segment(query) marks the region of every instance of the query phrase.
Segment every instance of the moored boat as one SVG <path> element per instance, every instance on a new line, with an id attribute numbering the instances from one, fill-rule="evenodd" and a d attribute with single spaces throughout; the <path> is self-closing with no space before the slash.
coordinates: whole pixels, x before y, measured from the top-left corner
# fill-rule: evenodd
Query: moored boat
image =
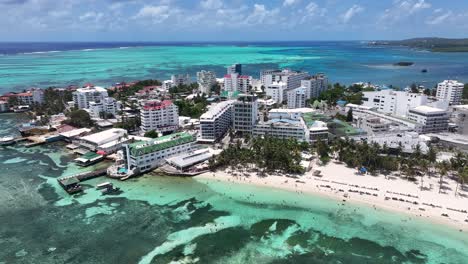
<path id="1" fill-rule="evenodd" d="M 11 145 L 15 143 L 15 138 L 11 136 L 8 136 L 4 137 L 0 137 L 0 146 L 6 146 Z"/>

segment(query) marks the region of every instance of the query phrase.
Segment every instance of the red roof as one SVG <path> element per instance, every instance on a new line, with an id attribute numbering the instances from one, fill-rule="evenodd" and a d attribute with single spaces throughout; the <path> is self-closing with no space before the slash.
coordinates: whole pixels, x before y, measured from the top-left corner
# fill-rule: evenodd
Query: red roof
<path id="1" fill-rule="evenodd" d="M 168 100 L 163 100 L 165 101 L 151 101 L 146 103 L 143 108 L 145 109 L 143 110 L 157 110 L 168 107 L 168 106 L 172 105 L 172 101 Z"/>

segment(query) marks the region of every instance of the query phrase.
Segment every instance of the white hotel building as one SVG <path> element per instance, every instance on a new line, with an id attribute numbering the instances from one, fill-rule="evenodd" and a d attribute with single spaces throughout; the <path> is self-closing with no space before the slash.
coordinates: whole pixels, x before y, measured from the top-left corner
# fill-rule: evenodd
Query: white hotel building
<path id="1" fill-rule="evenodd" d="M 265 70 L 261 71 L 260 76 L 262 84 L 267 87 L 274 83 L 281 82 L 285 83 L 286 87 L 286 90 L 297 88 L 301 86 L 301 80 L 305 79 L 310 75 L 306 72 L 293 71 L 288 69 L 282 70 Z"/>
<path id="2" fill-rule="evenodd" d="M 307 77 L 303 80 L 301 80 L 301 87 L 304 87 L 306 90 L 306 99 L 315 98 L 317 98 L 320 94 L 328 89 L 328 79 L 326 75 L 321 73 L 318 74 L 313 76 L 309 76 Z"/>
<path id="3" fill-rule="evenodd" d="M 89 107 L 87 110 L 92 118 L 96 118 L 96 119 L 101 117 L 101 113 L 110 114 L 115 117 L 119 112 L 122 108 L 121 104 L 120 102 L 115 100 L 114 98 L 109 97 L 99 101 L 94 101 L 89 103 Z"/>
<path id="4" fill-rule="evenodd" d="M 234 101 L 233 106 L 233 129 L 238 132 L 245 133 L 251 133 L 258 119 L 258 102 L 256 96 L 252 95 L 241 94 L 238 99 Z"/>
<path id="5" fill-rule="evenodd" d="M 82 88 L 77 89 L 73 94 L 73 101 L 75 106 L 79 109 L 86 109 L 90 107 L 90 103 L 93 102 L 101 101 L 108 97 L 108 95 L 107 90 L 101 87 L 97 87 L 89 86 L 88 87 Z"/>
<path id="6" fill-rule="evenodd" d="M 409 110 L 408 119 L 412 121 L 416 122 L 422 125 L 422 129 L 421 133 L 435 133 L 449 130 L 448 129 L 448 125 L 449 115 L 447 111 L 445 110 L 427 106 L 420 106 Z"/>
<path id="7" fill-rule="evenodd" d="M 464 86 L 464 84 L 454 80 L 446 80 L 438 84 L 437 89 L 436 97 L 440 100 L 444 100 L 449 101 L 450 105 L 457 105 L 461 104 L 462 97 Z"/>
<path id="8" fill-rule="evenodd" d="M 412 93 L 404 91 L 395 91 L 390 89 L 386 90 L 371 92 L 364 92 L 362 100 L 364 106 L 371 107 L 382 113 L 391 114 L 398 116 L 407 116 L 410 109 L 420 106 L 427 105 L 439 108 L 445 109 L 449 106 L 447 101 L 433 101 L 429 100 L 428 96 L 423 94 Z"/>
<path id="9" fill-rule="evenodd" d="M 209 143 L 213 143 L 219 141 L 226 133 L 232 126 L 233 120 L 233 106 L 234 100 L 225 101 L 211 106 L 207 112 L 203 114 L 200 118 L 200 133 L 197 141 L 202 142 Z"/>
<path id="10" fill-rule="evenodd" d="M 287 89 L 286 83 L 285 83 L 281 81 L 279 82 L 275 82 L 265 86 L 265 92 L 266 96 L 268 96 L 277 103 L 279 104 L 283 103 L 286 99 L 286 87 Z"/>
<path id="11" fill-rule="evenodd" d="M 213 85 L 216 84 L 216 74 L 214 73 L 215 72 L 202 70 L 203 71 L 197 72 L 197 80 L 199 87 L 200 92 L 204 93 L 205 94 L 209 94 Z"/>
<path id="12" fill-rule="evenodd" d="M 166 159 L 179 154 L 191 151 L 195 140 L 193 136 L 187 133 L 176 133 L 146 141 L 139 141 L 134 143 L 123 145 L 123 160 L 124 158 L 126 168 L 130 171 L 144 172 L 149 171 L 159 166 L 163 165 Z"/>
<path id="13" fill-rule="evenodd" d="M 161 101 L 155 100 L 145 102 L 140 111 L 141 119 L 141 131 L 146 132 L 153 130 L 161 132 L 168 132 L 177 130 L 179 125 L 179 119 L 178 108 L 172 101 L 168 100 Z"/>
<path id="14" fill-rule="evenodd" d="M 237 73 L 233 73 L 229 74 L 224 75 L 224 86 L 223 90 L 230 92 L 235 92 L 237 91 L 242 93 L 246 93 L 250 91 L 250 87 L 252 82 L 252 77 L 250 76 L 244 75 L 240 75 Z"/>
<path id="15" fill-rule="evenodd" d="M 304 108 L 306 104 L 307 95 L 306 94 L 306 88 L 302 87 L 300 87 L 287 91 L 287 107 L 290 109 L 300 108 Z"/>

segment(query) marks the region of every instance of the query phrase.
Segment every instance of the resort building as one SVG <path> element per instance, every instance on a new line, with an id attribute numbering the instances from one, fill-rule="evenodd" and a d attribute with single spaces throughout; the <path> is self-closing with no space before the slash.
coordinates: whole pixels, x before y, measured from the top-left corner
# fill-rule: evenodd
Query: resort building
<path id="1" fill-rule="evenodd" d="M 9 110 L 9 103 L 6 101 L 0 101 L 0 112 L 8 112 Z"/>
<path id="2" fill-rule="evenodd" d="M 298 108 L 296 109 L 273 109 L 269 111 L 269 119 L 287 119 L 298 120 L 302 118 L 304 114 L 316 112 L 313 109 L 309 108 Z"/>
<path id="3" fill-rule="evenodd" d="M 233 104 L 233 127 L 235 131 L 243 133 L 251 133 L 258 119 L 258 102 L 256 96 L 252 95 L 241 94 L 238 98 Z"/>
<path id="4" fill-rule="evenodd" d="M 457 128 L 457 131 L 459 134 L 468 135 L 468 105 L 458 105 L 453 107 L 453 114 L 452 112 L 453 120 Z"/>
<path id="5" fill-rule="evenodd" d="M 197 84 L 198 82 L 200 92 L 201 92 L 208 95 L 211 91 L 211 87 L 215 84 L 216 84 L 216 76 L 215 72 L 210 71 L 206 71 L 202 70 L 203 71 L 197 72 Z"/>
<path id="6" fill-rule="evenodd" d="M 426 105 L 439 108 L 446 109 L 448 106 L 448 101 L 430 100 L 427 95 L 402 91 L 396 91 L 390 89 L 386 90 L 369 92 L 364 92 L 362 100 L 364 106 L 375 108 L 377 111 L 398 116 L 407 116 L 410 109 L 413 108 Z"/>
<path id="7" fill-rule="evenodd" d="M 149 171 L 163 164 L 167 158 L 183 153 L 186 153 L 192 149 L 195 140 L 193 136 L 187 133 L 176 133 L 146 141 L 140 141 L 133 143 L 123 145 L 123 158 L 125 162 L 126 169 L 130 171 L 137 171 L 141 173 L 144 172 Z"/>
<path id="8" fill-rule="evenodd" d="M 302 119 L 297 120 L 287 119 L 270 119 L 265 122 L 260 122 L 256 124 L 253 133 L 253 137 L 272 137 L 284 139 L 294 138 L 299 141 L 309 141 L 309 131 L 306 126 L 306 125 Z"/>
<path id="9" fill-rule="evenodd" d="M 92 118 L 97 119 L 102 118 L 107 119 L 108 114 L 109 115 L 113 118 L 117 116 L 122 107 L 120 102 L 111 97 L 106 98 L 102 99 L 104 100 L 91 102 L 89 103 L 89 107 L 87 110 Z"/>
<path id="10" fill-rule="evenodd" d="M 360 136 L 352 138 L 357 141 L 366 141 L 370 144 L 373 143 L 377 143 L 381 147 L 386 146 L 391 149 L 396 149 L 400 148 L 404 153 L 413 153 L 418 147 L 422 153 L 427 153 L 429 148 L 424 137 L 419 135 L 417 132 L 405 132 L 400 134 L 390 133 L 372 135 L 368 135 L 367 137 Z"/>
<path id="11" fill-rule="evenodd" d="M 75 106 L 79 109 L 85 109 L 89 108 L 91 102 L 95 102 L 105 100 L 103 99 L 108 98 L 108 95 L 107 90 L 101 87 L 87 86 L 89 87 L 81 88 L 77 89 L 73 94 L 73 101 Z"/>
<path id="12" fill-rule="evenodd" d="M 107 154 L 112 153 L 120 149 L 123 143 L 127 142 L 132 138 L 128 136 L 127 130 L 123 129 L 115 128 L 111 129 L 89 135 L 79 138 L 75 144 L 78 144 L 79 147 L 90 151 L 96 151 L 101 150 L 107 153 Z"/>
<path id="13" fill-rule="evenodd" d="M 276 82 L 269 84 L 271 85 L 266 86 L 265 90 L 266 96 L 270 97 L 273 100 L 277 103 L 279 104 L 283 103 L 286 99 L 286 85 L 285 83 L 280 81 L 281 82 Z"/>
<path id="14" fill-rule="evenodd" d="M 287 107 L 290 109 L 300 108 L 304 108 L 306 105 L 306 90 L 304 87 L 300 87 L 287 91 Z"/>
<path id="15" fill-rule="evenodd" d="M 464 84 L 460 82 L 453 80 L 446 80 L 438 84 L 437 89 L 436 97 L 440 100 L 444 100 L 449 102 L 451 106 L 452 105 L 457 105 L 461 104 L 462 97 L 464 86 Z"/>
<path id="16" fill-rule="evenodd" d="M 162 85 L 162 89 L 166 91 L 167 91 L 171 88 L 174 87 L 174 82 L 173 84 L 172 80 L 166 80 L 164 81 L 163 81 Z"/>
<path id="17" fill-rule="evenodd" d="M 232 126 L 233 120 L 233 105 L 234 101 L 226 101 L 215 104 L 210 107 L 207 112 L 203 114 L 200 118 L 200 132 L 197 140 L 200 142 L 213 143 L 219 141 L 226 133 Z"/>
<path id="18" fill-rule="evenodd" d="M 306 99 L 317 98 L 318 98 L 320 94 L 328 89 L 328 78 L 325 74 L 321 73 L 318 74 L 313 76 L 308 76 L 303 80 L 301 80 L 301 87 L 304 87 L 306 90 Z"/>
<path id="19" fill-rule="evenodd" d="M 160 101 L 156 100 L 151 100 L 144 103 L 140 111 L 141 123 L 141 131 L 146 132 L 153 130 L 160 132 L 169 132 L 174 131 L 178 129 L 179 121 L 178 107 L 171 101 L 169 100 Z"/>
<path id="20" fill-rule="evenodd" d="M 329 138 L 329 129 L 327 123 L 321 121 L 315 120 L 309 127 L 309 141 L 310 143 L 314 143 L 320 140 L 324 142 L 328 142 Z"/>
<path id="21" fill-rule="evenodd" d="M 196 165 L 204 162 L 210 159 L 215 155 L 213 150 L 203 148 L 202 149 L 192 150 L 186 153 L 183 153 L 166 159 L 166 163 L 168 164 L 180 172 L 184 172 Z"/>
<path id="22" fill-rule="evenodd" d="M 227 69 L 227 74 L 235 74 L 242 75 L 242 65 L 240 64 L 234 64 L 230 66 Z"/>
<path id="23" fill-rule="evenodd" d="M 246 93 L 250 91 L 250 87 L 252 79 L 252 76 L 240 75 L 237 73 L 233 73 L 231 74 L 226 74 L 224 77 L 224 85 L 223 90 L 229 92 L 237 92 Z"/>
<path id="24" fill-rule="evenodd" d="M 172 86 L 189 85 L 190 85 L 191 81 L 190 79 L 190 75 L 188 74 L 175 74 L 177 75 L 172 75 L 171 78 Z"/>
<path id="25" fill-rule="evenodd" d="M 409 120 L 416 122 L 422 125 L 421 133 L 435 133 L 445 131 L 449 130 L 448 129 L 449 113 L 445 110 L 427 106 L 420 106 L 415 108 L 410 109 L 408 116 Z"/>
<path id="26" fill-rule="evenodd" d="M 362 116 L 357 118 L 357 127 L 369 134 L 383 133 L 388 132 L 390 131 L 390 127 L 392 123 L 390 121 L 373 116 Z"/>
<path id="27" fill-rule="evenodd" d="M 347 104 L 345 108 L 345 113 L 347 113 L 351 108 L 353 112 L 353 117 L 354 121 L 358 124 L 358 127 L 366 131 L 369 131 L 365 124 L 359 119 L 366 119 L 379 118 L 381 123 L 389 123 L 389 131 L 410 131 L 421 132 L 423 125 L 411 120 L 407 118 L 396 116 L 394 115 L 377 112 L 374 107 L 365 106 L 363 105 Z M 375 124 L 375 129 L 381 125 Z"/>
<path id="28" fill-rule="evenodd" d="M 281 82 L 285 83 L 286 86 L 286 90 L 297 88 L 301 86 L 301 81 L 305 79 L 309 76 L 307 72 L 291 71 L 293 70 L 285 69 L 283 70 L 265 70 L 261 71 L 260 76 L 262 84 L 267 87 L 274 83 Z"/>

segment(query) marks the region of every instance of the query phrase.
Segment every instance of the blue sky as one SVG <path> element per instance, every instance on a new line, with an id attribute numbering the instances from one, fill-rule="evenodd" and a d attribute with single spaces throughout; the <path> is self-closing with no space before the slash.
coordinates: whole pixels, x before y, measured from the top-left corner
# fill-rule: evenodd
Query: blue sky
<path id="1" fill-rule="evenodd" d="M 454 37 L 468 37 L 468 0 L 271 0 L 87 0 L 0 0 L 0 41 L 117 41 L 201 41 L 304 40 L 342 40 L 397 39 L 427 36 Z"/>

